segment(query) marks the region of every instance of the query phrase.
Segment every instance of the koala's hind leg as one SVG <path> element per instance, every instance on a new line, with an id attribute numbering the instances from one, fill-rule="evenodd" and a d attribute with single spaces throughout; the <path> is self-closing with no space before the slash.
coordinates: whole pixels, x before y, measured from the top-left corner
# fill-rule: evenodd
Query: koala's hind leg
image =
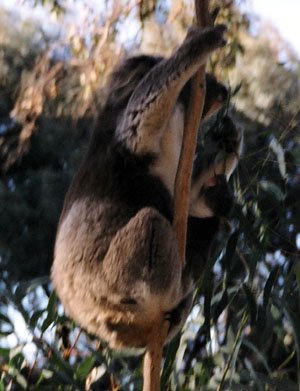
<path id="1" fill-rule="evenodd" d="M 103 261 L 102 269 L 109 291 L 109 300 L 121 304 L 135 305 L 138 310 L 146 316 L 152 312 L 161 313 L 171 308 L 179 297 L 181 288 L 181 266 L 177 252 L 177 245 L 170 223 L 153 208 L 143 208 L 116 234 Z"/>
<path id="2" fill-rule="evenodd" d="M 149 72 L 146 75 L 135 89 L 130 99 L 122 119 L 117 129 L 117 136 L 119 140 L 123 141 L 126 145 L 133 153 L 138 154 L 158 153 L 160 138 L 175 106 L 178 97 L 182 89 L 189 79 L 194 75 L 201 65 L 205 63 L 208 55 L 214 50 L 224 45 L 223 33 L 226 29 L 222 24 L 221 25 L 208 29 L 203 32 L 197 29 L 193 29 L 179 48 L 170 58 L 161 61 Z"/>

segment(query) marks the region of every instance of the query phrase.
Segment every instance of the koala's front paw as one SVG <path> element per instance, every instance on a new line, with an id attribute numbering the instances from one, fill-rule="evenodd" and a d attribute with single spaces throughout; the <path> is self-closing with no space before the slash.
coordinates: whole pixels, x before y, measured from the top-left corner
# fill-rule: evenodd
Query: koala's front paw
<path id="1" fill-rule="evenodd" d="M 213 27 L 207 29 L 203 31 L 203 40 L 208 47 L 209 45 L 209 48 L 214 49 L 219 48 L 225 46 L 227 42 L 224 37 L 225 32 L 227 31 L 227 27 L 223 24 L 220 24 Z"/>
<path id="2" fill-rule="evenodd" d="M 197 39 L 201 40 L 201 43 L 206 47 L 208 51 L 212 51 L 218 48 L 225 46 L 227 42 L 224 38 L 224 34 L 227 30 L 227 28 L 224 24 L 220 24 L 213 27 L 210 27 L 203 30 L 196 26 L 190 27 L 186 36 L 186 40 Z"/>

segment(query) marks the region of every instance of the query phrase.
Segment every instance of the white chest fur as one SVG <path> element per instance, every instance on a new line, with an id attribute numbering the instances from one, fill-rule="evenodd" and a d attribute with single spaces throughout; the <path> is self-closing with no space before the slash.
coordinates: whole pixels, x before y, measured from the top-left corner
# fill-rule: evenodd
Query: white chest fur
<path id="1" fill-rule="evenodd" d="M 150 173 L 160 178 L 173 196 L 174 192 L 174 187 L 177 169 L 180 156 L 184 126 L 184 110 L 181 104 L 177 104 L 175 107 L 171 117 L 161 138 L 158 157 L 150 168 Z"/>

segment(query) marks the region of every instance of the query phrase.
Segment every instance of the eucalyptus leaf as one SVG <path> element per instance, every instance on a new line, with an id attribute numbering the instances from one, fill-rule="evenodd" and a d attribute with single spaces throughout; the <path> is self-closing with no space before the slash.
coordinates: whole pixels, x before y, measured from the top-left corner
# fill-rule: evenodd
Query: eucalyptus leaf
<path id="1" fill-rule="evenodd" d="M 287 180 L 287 174 L 285 158 L 284 150 L 282 146 L 276 138 L 273 138 L 271 142 L 270 143 L 270 148 L 275 154 L 277 158 L 280 173 L 283 179 Z"/>
<path id="2" fill-rule="evenodd" d="M 96 359 L 92 356 L 90 356 L 83 360 L 78 367 L 75 372 L 75 378 L 80 381 L 84 381 L 87 376 L 92 369 L 95 363 Z"/>

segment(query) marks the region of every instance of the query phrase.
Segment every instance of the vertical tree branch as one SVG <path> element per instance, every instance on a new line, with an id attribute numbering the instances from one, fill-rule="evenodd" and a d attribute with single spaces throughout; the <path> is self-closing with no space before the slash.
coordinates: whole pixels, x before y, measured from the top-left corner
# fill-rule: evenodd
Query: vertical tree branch
<path id="1" fill-rule="evenodd" d="M 205 70 L 206 66 L 202 66 L 193 79 L 188 114 L 186 121 L 179 165 L 175 183 L 174 217 L 173 226 L 178 240 L 179 254 L 182 260 L 184 267 L 185 261 L 185 257 L 186 235 L 192 172 L 193 162 L 196 146 L 197 136 L 197 132 L 199 128 L 205 99 Z M 169 326 L 169 322 L 162 318 L 153 327 L 153 331 L 148 344 L 144 359 L 143 373 L 144 379 L 143 391 L 160 391 L 160 369 L 163 351 L 163 347 L 167 336 Z M 208 0 L 195 0 L 195 10 L 198 28 L 204 28 L 210 25 L 210 18 L 208 6 Z"/>
<path id="2" fill-rule="evenodd" d="M 185 264 L 185 256 L 187 228 L 191 182 L 193 163 L 196 148 L 197 134 L 199 128 L 203 110 L 206 89 L 205 76 L 205 71 L 206 67 L 204 64 L 198 71 L 192 81 L 191 95 L 185 127 L 181 152 L 178 169 L 175 182 L 174 213 L 173 227 L 177 238 L 179 255 L 182 261 L 183 268 Z M 209 0 L 195 0 L 195 10 L 198 27 L 202 29 L 211 25 L 211 22 L 208 5 Z"/>
<path id="3" fill-rule="evenodd" d="M 161 364 L 163 352 L 163 347 L 168 334 L 169 326 L 169 321 L 162 319 L 158 324 L 154 325 L 152 334 L 144 357 L 143 370 L 143 378 L 144 382 L 143 387 L 143 391 L 160 391 L 160 378 Z"/>

